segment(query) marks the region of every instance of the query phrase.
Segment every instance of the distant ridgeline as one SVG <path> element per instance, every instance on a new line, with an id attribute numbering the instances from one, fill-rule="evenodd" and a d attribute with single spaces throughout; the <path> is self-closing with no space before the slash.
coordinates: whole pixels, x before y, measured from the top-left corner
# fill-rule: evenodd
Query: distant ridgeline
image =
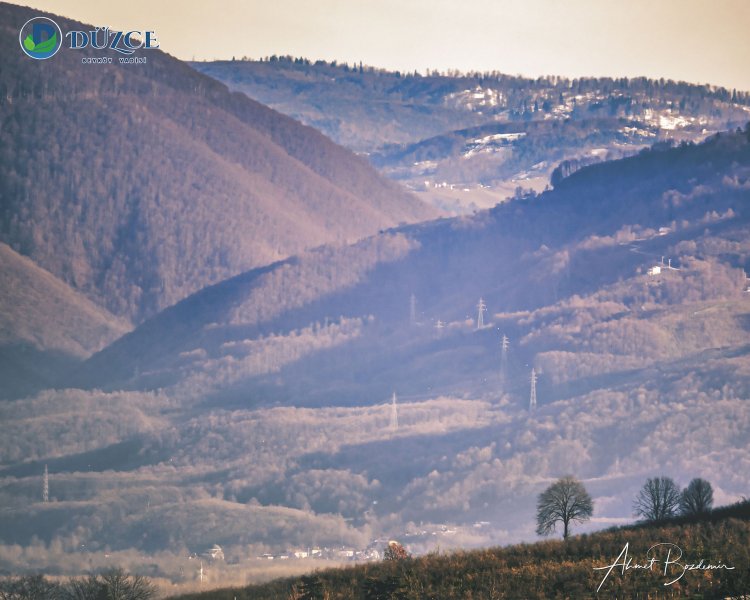
<path id="1" fill-rule="evenodd" d="M 532 79 L 495 72 L 395 72 L 366 66 L 275 56 L 258 61 L 242 60 L 191 63 L 194 68 L 221 81 L 230 87 L 316 128 L 338 142 L 364 155 L 385 175 L 422 194 L 424 199 L 451 215 L 470 214 L 528 190 L 542 191 L 549 183 L 555 167 L 563 163 L 555 177 L 587 164 L 629 156 L 659 141 L 697 142 L 714 133 L 742 126 L 750 119 L 750 93 L 713 86 L 643 78 L 568 78 L 551 76 Z"/>
<path id="2" fill-rule="evenodd" d="M 593 77 L 571 78 L 553 75 L 531 78 L 503 73 L 499 71 L 469 71 L 428 69 L 424 71 L 396 71 L 358 63 L 316 60 L 300 57 L 274 56 L 257 59 L 243 57 L 239 60 L 192 63 L 199 65 L 234 65 L 239 70 L 256 71 L 259 79 L 273 77 L 272 73 L 285 71 L 303 73 L 314 81 L 333 78 L 338 82 L 357 82 L 378 91 L 394 95 L 406 93 L 406 99 L 430 96 L 439 101 L 447 89 L 458 89 L 485 84 L 518 94 L 518 102 L 507 101 L 507 105 L 520 114 L 534 108 L 533 101 L 538 101 L 534 94 L 542 91 L 551 105 L 545 107 L 541 101 L 537 109 L 549 109 L 556 98 L 548 95 L 553 92 L 583 94 L 590 92 L 613 94 L 627 89 L 634 97 L 641 94 L 653 100 L 663 95 L 682 96 L 685 105 L 692 99 L 712 99 L 750 106 L 750 92 L 706 84 L 701 85 L 661 78 L 657 80 L 644 77 Z M 628 99 L 617 101 L 612 95 L 612 104 L 633 105 Z M 529 94 L 533 100 L 529 104 Z"/>
<path id="3" fill-rule="evenodd" d="M 533 79 L 496 72 L 461 72 L 453 70 L 404 73 L 360 65 L 273 56 L 262 60 L 240 60 L 191 63 L 195 68 L 224 82 L 228 85 L 320 129 L 334 139 L 356 150 L 370 152 L 382 144 L 414 142 L 447 132 L 496 121 L 522 122 L 540 120 L 622 118 L 676 130 L 692 125 L 713 130 L 725 129 L 728 123 L 747 121 L 749 113 L 743 108 L 750 106 L 750 92 L 662 79 L 634 78 L 570 78 L 550 76 Z M 382 126 L 379 130 L 371 130 L 374 122 Z M 391 114 L 391 123 L 384 117 Z"/>

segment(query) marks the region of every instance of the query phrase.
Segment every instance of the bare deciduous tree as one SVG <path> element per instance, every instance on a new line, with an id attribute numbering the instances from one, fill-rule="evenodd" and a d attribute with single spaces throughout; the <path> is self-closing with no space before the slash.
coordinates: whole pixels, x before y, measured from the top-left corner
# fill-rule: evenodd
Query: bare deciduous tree
<path id="1" fill-rule="evenodd" d="M 673 517 L 680 502 L 681 494 L 679 488 L 671 478 L 663 476 L 660 477 L 649 478 L 639 492 L 634 502 L 633 509 L 635 514 L 640 516 L 649 521 L 658 522 Z"/>
<path id="2" fill-rule="evenodd" d="M 384 554 L 384 560 L 391 560 L 395 561 L 402 560 L 409 558 L 409 554 L 403 546 L 398 541 L 391 540 L 385 549 Z"/>
<path id="3" fill-rule="evenodd" d="M 63 597 L 67 600 L 98 600 L 101 594 L 101 587 L 98 580 L 98 577 L 93 574 L 86 578 L 74 578 L 69 580 L 63 587 Z"/>
<path id="4" fill-rule="evenodd" d="M 680 512 L 684 515 L 698 515 L 707 513 L 711 510 L 713 503 L 713 490 L 711 484 L 707 481 L 701 478 L 694 478 L 683 491 L 680 500 Z"/>
<path id="5" fill-rule="evenodd" d="M 150 600 L 156 596 L 156 589 L 149 579 L 138 575 L 130 575 L 119 569 L 112 569 L 100 575 L 93 575 L 86 578 L 72 579 L 63 587 L 63 597 L 72 600 Z"/>
<path id="6" fill-rule="evenodd" d="M 572 522 L 582 522 L 588 520 L 593 512 L 593 503 L 591 498 L 581 482 L 571 476 L 565 476 L 550 486 L 539 495 L 537 507 L 537 535 L 547 535 L 555 531 L 557 522 L 563 523 L 563 539 L 567 538 L 569 534 L 569 527 Z"/>
<path id="7" fill-rule="evenodd" d="M 17 578 L 0 579 L 0 600 L 151 600 L 156 597 L 156 588 L 148 579 L 139 575 L 130 575 L 119 569 L 112 569 L 101 574 L 80 578 L 72 578 L 62 584 L 50 581 L 41 575 L 26 576 Z"/>
<path id="8" fill-rule="evenodd" d="M 32 575 L 14 578 L 14 577 L 0 580 L 0 600 L 58 600 L 61 596 L 60 586 L 53 582 L 48 581 L 41 575 Z"/>

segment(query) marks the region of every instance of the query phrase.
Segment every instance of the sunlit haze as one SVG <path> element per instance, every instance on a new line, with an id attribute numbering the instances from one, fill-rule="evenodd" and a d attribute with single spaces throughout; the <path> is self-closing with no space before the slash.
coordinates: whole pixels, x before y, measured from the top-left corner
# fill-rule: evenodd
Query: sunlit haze
<path id="1" fill-rule="evenodd" d="M 349 0 L 278 0 L 271 2 L 228 0 L 216 5 L 194 2 L 132 0 L 126 3 L 103 3 L 96 0 L 36 0 L 28 5 L 97 25 L 128 29 L 150 28 L 158 32 L 162 50 L 182 59 L 208 60 L 246 57 L 257 58 L 275 54 L 364 63 L 379 67 L 423 72 L 427 69 L 496 70 L 512 74 L 582 76 L 644 76 L 713 84 L 750 91 L 750 71 L 746 62 L 750 52 L 750 4 L 742 0 L 670 0 L 654 1 L 570 0 L 565 2 L 550 0 L 381 0 L 377 1 Z"/>

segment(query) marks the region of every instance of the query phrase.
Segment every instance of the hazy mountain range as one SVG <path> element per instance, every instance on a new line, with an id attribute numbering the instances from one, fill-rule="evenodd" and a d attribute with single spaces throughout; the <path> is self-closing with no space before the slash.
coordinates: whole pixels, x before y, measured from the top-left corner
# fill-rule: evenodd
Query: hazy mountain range
<path id="1" fill-rule="evenodd" d="M 364 548 L 375 539 L 399 537 L 415 552 L 534 539 L 534 496 L 554 478 L 570 472 L 584 481 L 597 507 L 588 530 L 631 520 L 631 499 L 646 477 L 666 473 L 683 484 L 699 475 L 713 482 L 717 505 L 747 494 L 750 373 L 748 358 L 750 237 L 750 127 L 709 135 L 709 128 L 744 114 L 745 94 L 664 83 L 652 88 L 654 104 L 681 89 L 696 121 L 682 128 L 682 143 L 650 136 L 622 151 L 632 156 L 588 165 L 572 156 L 600 135 L 615 143 L 622 116 L 543 119 L 543 96 L 558 88 L 507 77 L 540 106 L 528 119 L 512 111 L 490 126 L 484 111 L 446 108 L 445 98 L 467 82 L 346 71 L 370 84 L 395 79 L 430 85 L 392 113 L 396 124 L 421 111 L 415 97 L 435 97 L 435 120 L 412 118 L 418 139 L 461 126 L 465 137 L 525 133 L 550 141 L 550 156 L 567 158 L 544 193 L 526 192 L 477 214 L 431 220 L 436 212 L 360 158 L 320 134 L 159 52 L 142 69 L 80 65 L 70 52 L 39 62 L 24 60 L 12 36 L 33 12 L 3 3 L 0 127 L 0 314 L 2 397 L 0 404 L 0 569 L 76 573 L 115 563 L 179 582 L 194 581 L 196 563 L 187 557 L 218 542 L 243 576 L 271 571 L 254 556 L 315 546 Z M 585 80 L 579 91 L 609 98 L 608 80 Z M 409 161 L 444 144 L 435 138 L 405 153 Z M 536 408 L 529 407 L 531 369 L 538 375 Z M 44 465 L 48 466 L 50 502 L 41 502 Z M 410 143 L 385 132 L 375 143 Z M 351 117 L 350 132 L 369 128 Z"/>

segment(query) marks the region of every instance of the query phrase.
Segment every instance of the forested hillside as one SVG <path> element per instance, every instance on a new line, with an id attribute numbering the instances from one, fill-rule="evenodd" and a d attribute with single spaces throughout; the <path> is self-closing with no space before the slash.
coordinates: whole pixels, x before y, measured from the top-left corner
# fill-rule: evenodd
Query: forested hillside
<path id="1" fill-rule="evenodd" d="M 744 202 L 750 153 L 746 132 L 719 135 L 703 144 L 651 150 L 631 158 L 586 168 L 561 181 L 556 190 L 497 207 L 472 218 L 440 221 L 383 233 L 350 247 L 322 249 L 248 273 L 205 290 L 175 306 L 91 359 L 88 367 L 97 384 L 122 385 L 137 370 L 151 386 L 178 380 L 208 358 L 244 354 L 242 341 L 272 334 L 279 335 L 339 316 L 374 319 L 373 326 L 383 335 L 405 336 L 404 321 L 409 319 L 409 297 L 414 293 L 418 306 L 421 336 L 433 334 L 432 327 L 439 319 L 448 324 L 473 320 L 476 303 L 481 295 L 494 314 L 508 315 L 514 332 L 529 333 L 530 316 L 513 317 L 519 310 L 534 316 L 536 309 L 594 304 L 621 316 L 651 303 L 661 308 L 679 303 L 743 297 L 746 257 Z M 650 278 L 645 271 L 665 257 L 673 261 L 659 278 Z"/>
<path id="2" fill-rule="evenodd" d="M 319 129 L 340 143 L 357 151 L 371 152 L 387 143 L 405 144 L 412 143 L 444 133 L 494 121 L 523 123 L 530 121 L 569 118 L 576 120 L 616 117 L 659 121 L 660 111 L 671 108 L 673 117 L 705 117 L 707 122 L 717 117 L 726 120 L 748 118 L 742 106 L 750 106 L 750 97 L 746 91 L 647 78 L 569 78 L 553 76 L 534 79 L 498 72 L 430 71 L 419 73 L 389 71 L 366 65 L 319 61 L 283 56 L 273 56 L 257 60 L 250 59 L 192 63 L 195 68 L 260 101 Z"/>
<path id="3" fill-rule="evenodd" d="M 750 98 L 746 91 L 672 81 L 641 78 L 568 78 L 551 76 L 532 79 L 496 72 L 393 72 L 360 65 L 274 56 L 260 60 L 240 60 L 192 63 L 195 68 L 256 99 L 321 130 L 335 140 L 367 156 L 385 174 L 418 192 L 420 197 L 453 214 L 465 214 L 481 208 L 490 207 L 521 190 L 543 191 L 559 163 L 566 163 L 566 169 L 630 155 L 656 142 L 699 141 L 716 132 L 744 124 L 750 116 Z"/>
<path id="4" fill-rule="evenodd" d="M 18 254 L 5 244 L 0 243 L 0 346 L 0 398 L 19 397 L 52 385 L 79 361 L 112 342 L 129 329 L 130 323 L 117 318 L 35 264 L 29 259 Z"/>
<path id="5" fill-rule="evenodd" d="M 153 317 L 56 382 L 57 388 L 5 404 L 0 493 L 7 509 L 1 515 L 0 564 L 38 570 L 62 563 L 70 573 L 83 561 L 102 567 L 111 556 L 129 570 L 155 562 L 151 573 L 189 587 L 198 575 L 189 554 L 220 543 L 228 559 L 206 568 L 212 584 L 242 577 L 245 564 L 254 577 L 313 568 L 318 560 L 268 564 L 268 558 L 309 546 L 325 548 L 334 563 L 340 546 L 362 553 L 384 537 L 403 539 L 414 553 L 534 539 L 533 499 L 549 481 L 570 472 L 586 483 L 596 509 L 584 532 L 632 520 L 632 499 L 645 478 L 665 473 L 683 485 L 696 476 L 711 481 L 719 505 L 747 495 L 750 371 L 748 364 L 748 195 L 750 191 L 750 140 L 746 129 L 675 148 L 657 147 L 630 158 L 584 168 L 561 180 L 555 190 L 525 197 L 471 217 L 400 227 L 344 247 L 323 247 L 211 286 Z M 49 467 L 51 503 L 39 501 L 44 464 Z M 531 368 L 536 373 L 536 407 L 530 407 Z"/>
<path id="6" fill-rule="evenodd" d="M 209 284 L 322 243 L 352 241 L 398 222 L 420 220 L 435 214 L 416 199 L 381 177 L 364 161 L 328 140 L 322 134 L 226 88 L 159 50 L 148 53 L 146 64 L 120 65 L 113 50 L 113 65 L 81 64 L 95 50 L 62 50 L 49 61 L 32 61 L 23 54 L 17 44 L 18 30 L 36 11 L 2 3 L 0 13 L 2 66 L 0 73 L 0 240 L 116 315 L 136 323 Z M 62 29 L 92 27 L 59 18 Z"/>

